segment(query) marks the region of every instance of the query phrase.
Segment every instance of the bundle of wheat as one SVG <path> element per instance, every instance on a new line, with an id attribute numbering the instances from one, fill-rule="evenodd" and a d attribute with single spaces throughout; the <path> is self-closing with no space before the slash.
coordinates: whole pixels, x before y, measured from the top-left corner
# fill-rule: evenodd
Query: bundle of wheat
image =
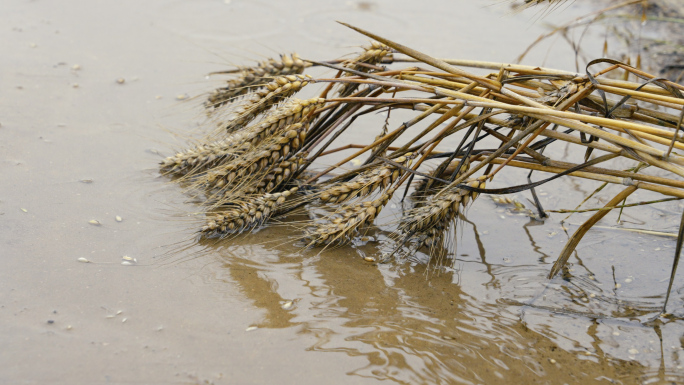
<path id="1" fill-rule="evenodd" d="M 551 277 L 564 268 L 570 254 L 589 227 L 637 189 L 649 190 L 678 199 L 684 198 L 684 157 L 675 151 L 684 149 L 684 136 L 679 132 L 684 114 L 683 86 L 613 60 L 601 59 L 590 62 L 584 74 L 512 64 L 438 59 L 355 27 L 348 26 L 376 41 L 355 59 L 321 62 L 283 56 L 283 67 L 295 72 L 311 66 L 327 67 L 338 71 L 333 78 L 316 78 L 303 74 L 276 76 L 260 90 L 251 90 L 253 97 L 237 107 L 212 93 L 206 105 L 228 116 L 206 142 L 162 161 L 163 172 L 181 174 L 191 189 L 207 191 L 206 224 L 200 231 L 200 236 L 222 236 L 254 230 L 271 218 L 300 210 L 322 209 L 332 213 L 313 221 L 302 236 L 310 247 L 349 243 L 377 220 L 379 213 L 399 190 L 406 193 L 415 176 L 421 177 L 411 197 L 414 207 L 404 212 L 395 232 L 397 242 L 431 249 L 442 244 L 448 228 L 479 194 L 505 194 L 528 190 L 565 175 L 623 185 L 627 187 L 574 234 L 551 271 Z M 416 111 L 416 116 L 393 130 L 383 126 L 369 143 L 340 143 L 342 133 L 370 112 L 398 110 Z M 485 189 L 485 183 L 511 167 L 542 171 L 555 175 L 537 182 L 495 189 Z M 585 151 L 584 163 L 570 163 L 545 148 L 557 141 Z M 253 68 L 240 68 L 235 84 L 253 87 L 246 79 L 276 75 L 272 62 Z M 293 96 L 310 82 L 324 85 L 319 98 L 296 100 Z M 340 162 L 321 170 L 319 161 L 330 153 L 352 149 L 357 150 Z M 612 79 L 609 75 L 623 70 L 644 81 L 638 83 Z M 359 167 L 334 175 L 352 160 L 367 153 L 367 159 Z M 617 158 L 635 163 L 633 170 L 617 169 L 609 160 Z M 427 170 L 427 159 L 445 158 L 435 170 Z M 495 70 L 485 76 L 467 72 L 466 67 Z M 417 134 L 408 129 L 425 120 L 429 125 Z M 477 148 L 483 138 L 500 145 L 490 148 Z M 448 138 L 460 143 L 456 148 L 441 145 Z M 410 62 L 410 67 L 378 67 L 379 63 L 396 66 Z M 647 172 L 652 169 L 660 170 L 659 175 Z M 679 238 L 677 256 L 684 236 Z M 539 217 L 546 215 L 540 206 Z"/>

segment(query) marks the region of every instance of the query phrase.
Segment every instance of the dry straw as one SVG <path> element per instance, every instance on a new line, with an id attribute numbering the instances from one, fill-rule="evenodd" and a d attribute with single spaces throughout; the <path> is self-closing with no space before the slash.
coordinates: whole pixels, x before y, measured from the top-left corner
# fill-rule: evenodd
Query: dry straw
<path id="1" fill-rule="evenodd" d="M 622 201 L 639 188 L 679 199 L 684 197 L 684 136 L 681 131 L 684 87 L 617 61 L 603 59 L 590 62 L 583 74 L 514 64 L 439 59 L 353 26 L 346 25 L 375 41 L 352 60 L 304 61 L 295 56 L 281 56 L 282 62 L 269 61 L 254 68 L 239 68 L 228 86 L 210 95 L 206 104 L 222 117 L 220 132 L 213 132 L 208 140 L 161 162 L 163 172 L 181 174 L 194 195 L 207 194 L 206 223 L 199 236 L 224 236 L 253 230 L 277 216 L 283 224 L 294 210 L 329 213 L 307 225 L 302 237 L 310 247 L 349 243 L 376 223 L 379 212 L 392 200 L 404 199 L 415 177 L 419 179 L 409 199 L 414 207 L 404 211 L 394 230 L 398 246 L 408 243 L 431 250 L 443 244 L 453 223 L 479 194 L 506 194 L 528 190 L 561 177 L 590 179 L 623 186 L 624 190 L 575 232 L 551 270 L 550 278 L 564 269 L 573 250 L 593 224 L 617 206 L 629 207 Z M 496 175 L 514 168 L 535 170 L 548 177 L 537 182 L 499 188 L 484 188 Z M 353 126 L 375 131 L 362 143 L 343 142 L 343 133 Z M 292 97 L 310 82 L 319 84 L 320 97 L 304 100 Z M 298 72 L 312 65 L 334 69 L 333 76 L 315 78 Z M 414 111 L 415 117 L 393 128 L 389 116 L 395 110 Z M 383 113 L 389 118 L 383 127 L 362 126 L 364 115 Z M 584 161 L 568 162 L 557 143 L 582 151 Z M 220 93 L 234 97 L 249 92 L 253 95 L 242 103 L 225 103 Z M 331 166 L 328 155 L 343 150 L 349 155 Z M 640 81 L 615 80 L 626 72 Z M 630 172 L 623 169 L 625 162 L 635 165 Z M 360 159 L 363 163 L 350 168 L 350 161 Z M 442 159 L 437 169 L 429 159 Z M 419 130 L 409 130 L 420 123 L 427 127 Z M 679 237 L 676 258 L 683 241 Z M 277 76 L 291 70 L 297 74 Z M 539 217 L 547 216 L 539 206 Z"/>

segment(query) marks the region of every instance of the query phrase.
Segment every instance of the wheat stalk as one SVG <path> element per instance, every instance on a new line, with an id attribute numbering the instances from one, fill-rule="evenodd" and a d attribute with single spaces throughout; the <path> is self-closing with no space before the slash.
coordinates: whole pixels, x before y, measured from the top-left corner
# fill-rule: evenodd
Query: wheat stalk
<path id="1" fill-rule="evenodd" d="M 269 78 L 286 75 L 301 74 L 308 65 L 304 61 L 300 59 L 296 53 L 290 55 L 284 54 L 280 56 L 280 60 L 276 60 L 271 58 L 261 62 L 252 67 L 240 67 L 238 70 L 240 74 L 236 79 L 228 80 L 226 86 L 214 90 L 208 97 L 205 103 L 205 107 L 209 109 L 216 109 L 235 100 L 239 97 L 255 91 L 263 87 L 267 83 Z"/>
<path id="2" fill-rule="evenodd" d="M 327 100 L 320 98 L 313 98 L 304 100 L 296 99 L 291 99 L 268 115 L 259 123 L 233 133 L 224 139 L 207 142 L 188 149 L 166 158 L 161 162 L 160 168 L 166 173 L 185 175 L 191 175 L 201 171 L 215 167 L 233 159 L 256 147 L 267 138 L 276 135 L 289 126 L 296 123 L 305 123 L 309 121 L 316 108 L 322 106 Z"/>
<path id="3" fill-rule="evenodd" d="M 379 189 L 384 189 L 397 180 L 405 173 L 401 168 L 388 164 L 374 167 L 364 171 L 348 181 L 335 183 L 319 192 L 318 197 L 322 203 L 337 204 L 353 199 L 367 196 Z M 395 162 L 405 166 L 413 158 L 413 154 L 409 153 L 394 159 Z"/>
<path id="4" fill-rule="evenodd" d="M 427 199 L 424 204 L 414 209 L 405 217 L 409 218 L 400 226 L 400 231 L 403 235 L 404 241 L 413 240 L 417 241 L 418 245 L 433 246 L 441 239 L 443 232 L 448 228 L 448 224 L 459 214 L 461 207 L 466 207 L 469 203 L 477 198 L 478 193 L 455 186 L 453 187 L 448 187 L 440 193 Z M 467 185 L 474 188 L 484 188 L 487 176 L 482 176 L 465 182 Z"/>
<path id="5" fill-rule="evenodd" d="M 310 62 L 338 70 L 336 78 L 318 80 L 306 75 L 275 76 L 275 64 L 263 64 L 259 70 L 240 69 L 243 83 L 228 83 L 226 94 L 253 93 L 221 126 L 218 140 L 208 141 L 163 160 L 162 171 L 190 176 L 195 188 L 207 188 L 209 205 L 203 210 L 222 210 L 220 214 L 211 213 L 201 233 L 208 236 L 236 233 L 260 226 L 293 190 L 284 190 L 295 184 L 306 192 L 289 207 L 332 208 L 336 211 L 308 227 L 304 236 L 310 247 L 347 243 L 365 227 L 371 225 L 399 187 L 410 186 L 414 175 L 425 177 L 414 186 L 412 209 L 404 212 L 397 228 L 401 246 L 408 242 L 431 248 L 441 245 L 451 224 L 480 193 L 506 194 L 528 190 L 562 176 L 587 178 L 684 198 L 684 157 L 677 152 L 684 147 L 684 137 L 680 131 L 684 114 L 684 87 L 613 60 L 599 59 L 589 65 L 603 64 L 602 69 L 583 74 L 515 64 L 439 59 L 355 27 L 350 27 L 376 41 L 354 60 Z M 514 166 L 554 174 L 549 178 L 516 186 L 485 189 L 485 180 Z M 342 143 L 345 131 L 367 114 L 387 112 L 383 129 L 357 137 L 360 143 Z M 289 98 L 301 88 L 313 82 L 328 83 L 319 95 L 325 96 L 338 84 L 341 97 L 303 101 Z M 554 142 L 585 150 L 585 163 L 568 163 Z M 419 113 L 392 130 L 389 117 L 396 110 Z M 336 175 L 350 161 L 367 153 L 371 155 L 362 168 Z M 640 167 L 629 173 L 607 161 L 618 158 L 653 168 Z M 334 164 L 320 162 L 323 156 L 348 149 L 357 149 Z M 583 234 L 578 234 L 553 271 L 561 270 Z M 636 82 L 618 81 L 607 76 L 621 70 L 644 81 Z M 391 54 L 392 63 L 411 62 L 420 66 L 387 69 L 378 65 L 387 63 Z M 301 71 L 293 55 L 289 64 L 283 59 L 282 70 Z M 427 171 L 430 158 L 448 158 L 433 171 Z M 491 74 L 472 74 L 467 68 L 493 69 Z M 529 0 L 528 5 L 540 3 L 561 4 L 562 0 Z M 315 170 L 315 175 L 295 180 L 310 168 Z M 210 107 L 218 106 L 225 101 L 219 98 Z M 485 176 L 473 177 L 482 168 Z M 647 175 L 651 168 L 660 175 Z M 368 88 L 352 94 L 361 85 Z M 427 128 L 413 127 L 422 122 Z"/>
<path id="6" fill-rule="evenodd" d="M 470 163 L 469 158 L 465 158 L 463 164 L 456 174 L 454 174 L 457 170 L 459 162 L 451 164 L 450 159 L 448 159 L 431 173 L 432 178 L 424 177 L 419 180 L 414 187 L 414 191 L 411 195 L 415 207 L 422 205 L 427 197 L 438 192 L 438 188 L 444 187 L 444 183 L 434 178 L 444 179 L 451 178 L 453 173 L 453 179 L 457 179 L 466 173 L 470 168 Z"/>
<path id="7" fill-rule="evenodd" d="M 277 193 L 266 193 L 262 195 L 241 197 L 237 198 L 225 203 L 224 206 L 232 207 L 213 214 L 207 214 L 206 224 L 201 228 L 200 232 L 206 237 L 222 236 L 227 234 L 238 233 L 253 229 L 260 226 L 275 214 L 278 208 L 282 206 L 288 198 L 298 191 L 298 187 L 290 188 L 292 189 Z"/>
<path id="8" fill-rule="evenodd" d="M 308 75 L 288 75 L 284 76 L 276 77 L 273 81 L 265 85 L 265 89 L 256 91 L 253 96 L 240 106 L 223 124 L 225 130 L 229 133 L 242 128 L 254 119 L 261 113 L 269 109 L 278 103 L 285 100 L 300 90 L 312 81 L 312 77 Z"/>
<path id="9" fill-rule="evenodd" d="M 301 152 L 289 158 L 281 161 L 266 169 L 241 181 L 235 188 L 231 189 L 224 187 L 222 189 L 224 197 L 228 198 L 232 195 L 243 194 L 262 194 L 275 191 L 280 187 L 287 184 L 297 172 L 306 162 L 307 152 Z M 224 198 L 219 198 L 220 202 Z"/>
<path id="10" fill-rule="evenodd" d="M 384 58 L 389 57 L 391 58 L 392 53 L 392 49 L 388 46 L 373 40 L 370 46 L 363 47 L 364 51 L 360 55 L 353 59 L 343 63 L 346 68 L 359 72 L 366 73 L 372 72 L 372 67 L 381 62 Z M 339 86 L 337 93 L 342 97 L 350 95 L 358 88 L 358 84 L 352 83 L 344 83 Z M 348 71 L 346 75 L 351 75 Z"/>
<path id="11" fill-rule="evenodd" d="M 210 170 L 201 178 L 199 183 L 210 188 L 221 188 L 232 184 L 236 179 L 255 174 L 260 170 L 264 170 L 273 165 L 280 160 L 288 158 L 300 149 L 306 137 L 306 131 L 307 125 L 300 123 L 296 123 L 285 127 L 280 134 L 276 135 L 268 140 L 262 142 L 257 146 L 248 151 L 242 156 L 232 161 Z"/>
<path id="12" fill-rule="evenodd" d="M 352 236 L 363 226 L 372 224 L 382 209 L 388 202 L 397 188 L 390 188 L 382 192 L 378 199 L 341 206 L 342 214 L 326 218 L 325 222 L 319 223 L 315 223 L 313 227 L 307 230 L 304 239 L 308 242 L 309 246 L 320 246 L 335 243 L 343 244 L 349 242 Z"/>

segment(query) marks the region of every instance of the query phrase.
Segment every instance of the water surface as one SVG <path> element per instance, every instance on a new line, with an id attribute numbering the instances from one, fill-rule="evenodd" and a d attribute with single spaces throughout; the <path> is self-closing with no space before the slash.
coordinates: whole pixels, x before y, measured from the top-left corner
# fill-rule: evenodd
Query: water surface
<path id="1" fill-rule="evenodd" d="M 381 265 L 365 263 L 361 257 L 376 254 L 389 244 L 383 227 L 377 231 L 375 241 L 352 248 L 304 251 L 297 247 L 292 232 L 274 225 L 248 238 L 219 243 L 194 241 L 196 206 L 156 170 L 160 157 L 180 148 L 204 120 L 200 96 L 221 82 L 204 78 L 206 73 L 292 51 L 309 58 L 328 59 L 351 53 L 368 40 L 334 23 L 335 19 L 350 22 L 436 56 L 510 62 L 545 29 L 536 12 L 513 16 L 505 5 L 471 1 L 291 1 L 287 2 L 199 0 L 99 1 L 72 0 L 58 2 L 8 0 L 0 3 L 0 34 L 5 54 L 0 56 L 0 343 L 0 383 L 258 383 L 465 383 L 632 383 L 683 382 L 684 321 L 664 319 L 648 323 L 663 304 L 675 238 L 596 228 L 581 242 L 567 275 L 548 281 L 545 277 L 569 235 L 587 216 L 577 213 L 562 227 L 560 213 L 541 223 L 481 196 L 455 231 L 452 257 L 425 265 L 417 258 Z M 623 226 L 676 232 L 680 202 L 625 211 Z M 545 208 L 572 208 L 599 185 L 564 179 L 539 190 Z M 549 51 L 537 49 L 526 62 L 574 71 L 573 53 L 560 41 Z M 350 133 L 350 140 L 365 141 L 367 129 L 376 129 L 384 116 L 370 117 Z M 589 9 L 576 3 L 551 14 L 545 21 L 567 20 Z M 684 281 L 679 274 L 669 309 L 682 316 Z M 524 183 L 523 172 L 495 181 L 500 185 Z M 613 187 L 589 203 L 599 205 L 617 191 Z M 401 208 L 397 201 L 385 217 L 397 216 Z M 138 260 L 134 265 L 121 265 L 123 255 Z M 637 191 L 635 200 L 653 199 L 653 195 Z M 616 216 L 608 216 L 599 225 L 614 226 Z M 531 208 L 525 194 L 516 198 Z M 601 47 L 600 36 L 590 44 Z"/>

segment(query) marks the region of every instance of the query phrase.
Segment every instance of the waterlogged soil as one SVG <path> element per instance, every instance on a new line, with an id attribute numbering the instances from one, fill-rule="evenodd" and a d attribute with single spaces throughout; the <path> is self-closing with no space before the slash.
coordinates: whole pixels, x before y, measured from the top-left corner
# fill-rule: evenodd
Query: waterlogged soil
<path id="1" fill-rule="evenodd" d="M 221 84 L 220 78 L 204 78 L 208 73 L 293 50 L 306 58 L 333 59 L 352 52 L 369 40 L 335 23 L 335 19 L 355 24 L 436 56 L 510 62 L 544 30 L 544 22 L 562 22 L 590 10 L 582 4 L 570 2 L 541 21 L 542 11 L 514 15 L 495 1 L 305 1 L 271 2 L 247 0 L 39 1 L 4 0 L 0 6 L 0 208 L 0 383 L 73 384 L 123 383 L 304 384 L 398 384 L 597 383 L 684 383 L 684 320 L 658 317 L 667 286 L 682 204 L 676 201 L 626 210 L 617 226 L 615 213 L 608 216 L 583 239 L 564 274 L 549 281 L 545 276 L 570 235 L 591 213 L 577 213 L 561 224 L 566 214 L 554 214 L 542 223 L 528 217 L 528 212 L 480 196 L 455 229 L 447 255 L 429 262 L 421 252 L 382 264 L 366 262 L 363 257 L 374 256 L 393 246 L 388 236 L 393 226 L 382 225 L 354 247 L 302 251 L 294 231 L 274 225 L 247 237 L 218 242 L 196 242 L 195 233 L 201 223 L 196 204 L 158 171 L 157 162 L 203 128 L 202 94 Z M 537 190 L 546 209 L 573 208 L 600 185 L 563 178 Z M 526 63 L 574 70 L 574 55 L 560 40 L 529 55 Z M 362 120 L 350 133 L 349 141 L 367 142 L 383 124 L 384 115 Z M 668 311 L 684 316 L 684 272 L 676 278 Z M 525 172 L 498 177 L 491 187 L 525 183 Z M 610 187 L 588 200 L 591 207 L 605 204 L 620 187 Z M 383 213 L 386 224 L 400 216 L 402 205 L 395 201 Z M 604 37 L 590 36 L 584 42 L 600 50 Z M 629 200 L 659 199 L 656 195 L 637 192 Z M 527 194 L 512 197 L 531 209 Z M 398 114 L 391 121 L 398 125 L 406 115 Z M 547 151 L 568 151 L 561 144 Z M 624 229 L 652 230 L 657 233 L 632 232 Z"/>

